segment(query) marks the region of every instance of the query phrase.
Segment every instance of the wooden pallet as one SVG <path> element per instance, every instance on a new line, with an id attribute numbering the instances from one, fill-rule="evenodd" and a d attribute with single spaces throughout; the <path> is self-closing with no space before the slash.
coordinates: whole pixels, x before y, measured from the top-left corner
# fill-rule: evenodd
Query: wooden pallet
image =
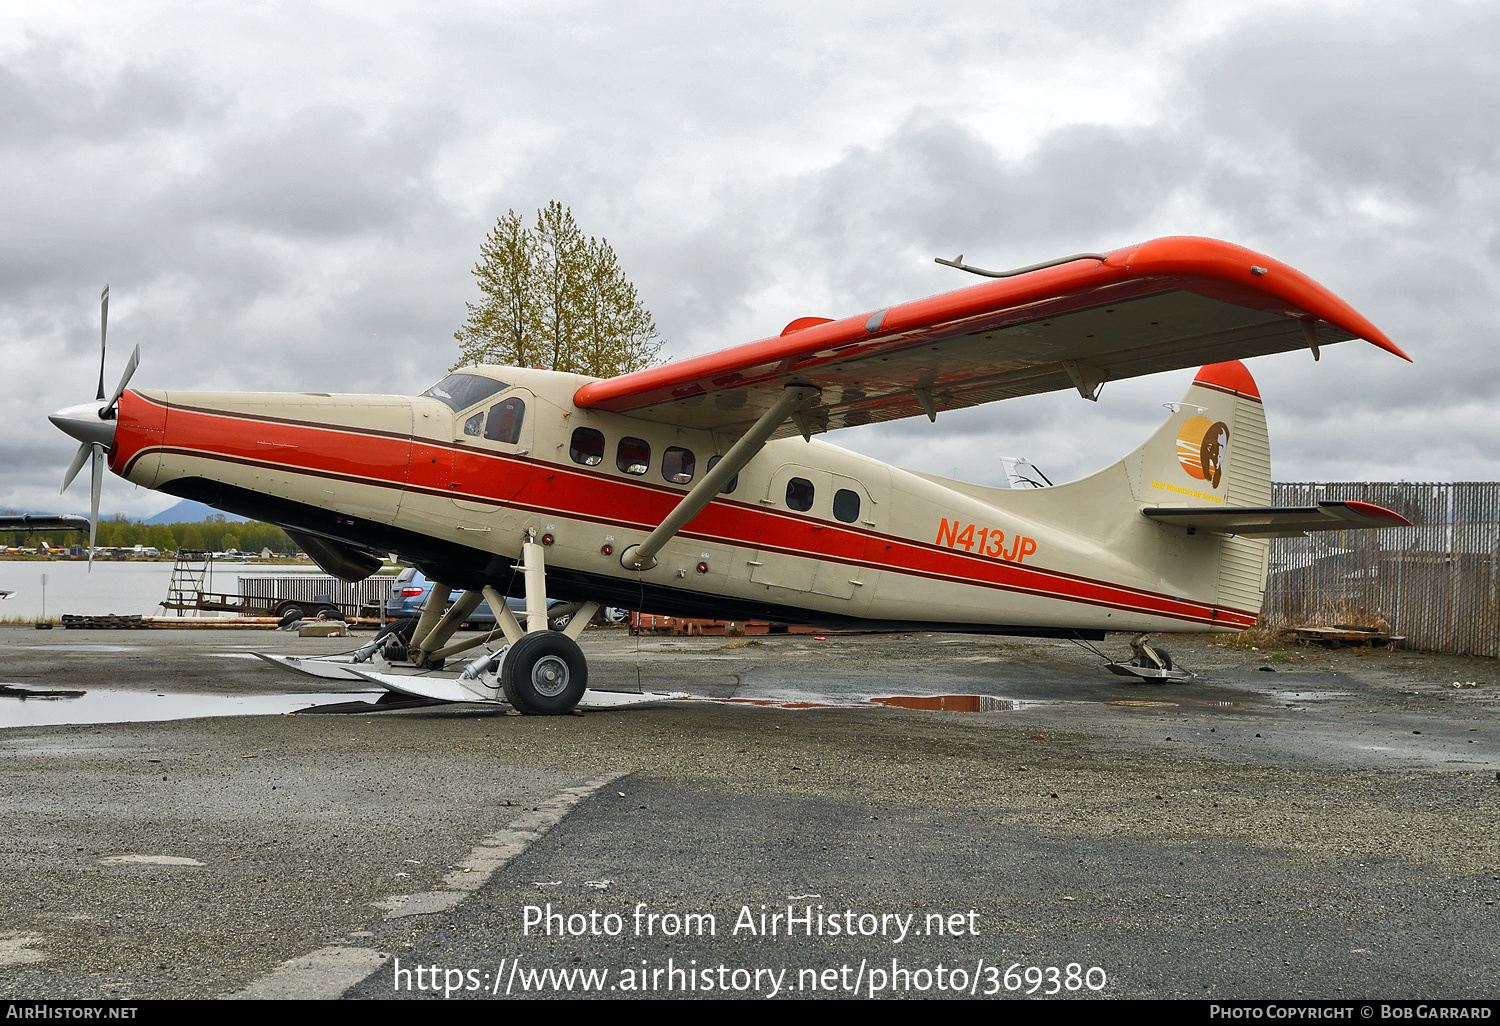
<path id="1" fill-rule="evenodd" d="M 1394 635 L 1387 631 L 1343 625 L 1329 626 L 1304 625 L 1287 628 L 1283 636 L 1289 640 L 1303 641 L 1335 648 L 1356 645 L 1386 645 L 1405 641 L 1405 636 Z"/>

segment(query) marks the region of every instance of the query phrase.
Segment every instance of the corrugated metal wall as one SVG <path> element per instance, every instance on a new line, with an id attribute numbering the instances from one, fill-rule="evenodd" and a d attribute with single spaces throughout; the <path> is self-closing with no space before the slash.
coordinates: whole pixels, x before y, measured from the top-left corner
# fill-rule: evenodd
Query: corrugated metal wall
<path id="1" fill-rule="evenodd" d="M 389 597 L 395 580 L 393 576 L 373 576 L 354 584 L 329 576 L 306 574 L 285 574 L 261 576 L 239 576 L 239 595 L 268 600 L 294 599 L 312 604 L 321 596 L 327 596 L 330 601 L 343 605 L 356 607 L 372 603 L 383 605 Z"/>
<path id="2" fill-rule="evenodd" d="M 1382 620 L 1394 634 L 1405 635 L 1404 647 L 1445 653 L 1500 656 L 1500 596 L 1497 592 L 1497 565 L 1500 561 L 1500 482 L 1432 484 L 1373 482 L 1274 483 L 1273 506 L 1308 506 L 1320 501 L 1365 501 L 1400 512 L 1414 527 L 1330 533 L 1272 540 L 1262 621 L 1271 624 L 1370 625 Z"/>

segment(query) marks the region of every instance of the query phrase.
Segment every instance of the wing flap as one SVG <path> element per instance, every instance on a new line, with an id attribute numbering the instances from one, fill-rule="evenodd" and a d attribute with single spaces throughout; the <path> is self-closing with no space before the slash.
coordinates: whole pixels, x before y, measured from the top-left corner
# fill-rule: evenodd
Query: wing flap
<path id="1" fill-rule="evenodd" d="M 710 429 L 748 425 L 773 404 L 787 384 L 810 384 L 822 389 L 821 405 L 802 414 L 810 429 L 821 431 L 956 409 L 1004 399 L 1232 360 L 1361 338 L 1406 358 L 1375 326 L 1310 278 L 1261 254 L 1215 240 L 1173 237 L 1115 251 L 1102 260 L 1088 257 L 885 309 L 801 328 L 788 334 L 583 386 L 574 397 L 578 407 L 609 410 L 663 423 Z"/>
<path id="2" fill-rule="evenodd" d="M 1411 525 L 1410 521 L 1398 513 L 1373 504 L 1351 501 L 1347 502 L 1321 502 L 1315 507 L 1227 508 L 1222 507 L 1148 508 L 1142 511 L 1145 516 L 1161 522 L 1211 533 L 1276 537 L 1294 536 L 1306 533 L 1380 528 Z"/>

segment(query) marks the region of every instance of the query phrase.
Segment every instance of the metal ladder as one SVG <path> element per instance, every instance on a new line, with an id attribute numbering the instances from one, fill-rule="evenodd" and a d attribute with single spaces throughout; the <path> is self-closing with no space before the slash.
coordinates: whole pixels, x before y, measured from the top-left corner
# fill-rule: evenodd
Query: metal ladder
<path id="1" fill-rule="evenodd" d="M 175 609 L 180 618 L 186 609 L 198 609 L 201 596 L 212 579 L 212 553 L 203 551 L 179 550 L 175 559 L 167 597 L 161 604 L 166 609 Z"/>

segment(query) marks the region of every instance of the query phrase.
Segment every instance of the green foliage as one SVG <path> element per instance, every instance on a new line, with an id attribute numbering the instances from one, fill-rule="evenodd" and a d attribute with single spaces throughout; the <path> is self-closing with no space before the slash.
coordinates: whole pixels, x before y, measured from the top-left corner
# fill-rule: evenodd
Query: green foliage
<path id="1" fill-rule="evenodd" d="M 219 551 L 236 548 L 246 552 L 259 552 L 267 548 L 278 553 L 293 553 L 299 549 L 280 528 L 262 522 L 229 523 L 219 514 L 203 522 L 150 525 L 121 518 L 105 519 L 99 522 L 96 543 L 100 548 L 133 548 L 136 544 L 156 548 L 164 555 L 181 547 Z M 0 545 L 34 548 L 42 541 L 52 548 L 69 548 L 75 545 L 88 546 L 87 531 L 69 532 L 0 532 Z"/>
<path id="2" fill-rule="evenodd" d="M 481 259 L 473 271 L 484 298 L 477 304 L 468 304 L 468 320 L 455 334 L 462 354 L 458 364 L 493 363 L 527 367 L 544 366 L 557 370 L 606 378 L 656 364 L 662 344 L 650 312 L 642 305 L 636 290 L 623 273 L 607 240 L 582 236 L 569 209 L 554 200 L 538 213 L 534 229 L 527 229 L 513 209 L 499 219 L 481 247 Z"/>

